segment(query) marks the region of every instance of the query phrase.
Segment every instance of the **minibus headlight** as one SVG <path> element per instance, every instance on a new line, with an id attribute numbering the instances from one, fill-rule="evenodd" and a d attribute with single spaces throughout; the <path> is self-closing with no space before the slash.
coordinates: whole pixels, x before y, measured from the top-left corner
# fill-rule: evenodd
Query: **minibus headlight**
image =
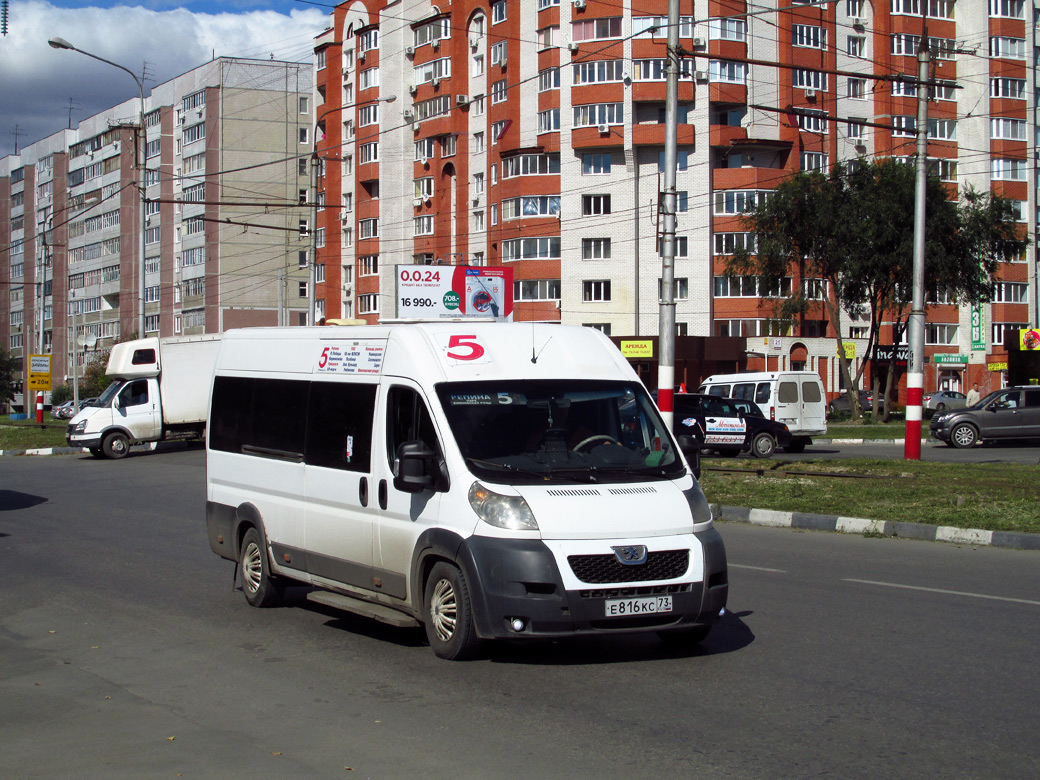
<path id="1" fill-rule="evenodd" d="M 524 499 L 518 496 L 507 496 L 492 491 L 478 482 L 474 482 L 469 490 L 468 497 L 471 506 L 481 520 L 495 527 L 510 530 L 538 530 L 538 525 L 532 512 Z"/>
<path id="2" fill-rule="evenodd" d="M 85 419 L 73 424 L 68 425 L 68 430 L 70 434 L 79 434 L 83 433 L 85 429 L 87 424 L 87 420 Z"/>
<path id="3" fill-rule="evenodd" d="M 712 522 L 713 519 L 710 507 L 699 484 L 695 480 L 691 487 L 682 492 L 690 508 L 692 518 L 695 527 Z"/>

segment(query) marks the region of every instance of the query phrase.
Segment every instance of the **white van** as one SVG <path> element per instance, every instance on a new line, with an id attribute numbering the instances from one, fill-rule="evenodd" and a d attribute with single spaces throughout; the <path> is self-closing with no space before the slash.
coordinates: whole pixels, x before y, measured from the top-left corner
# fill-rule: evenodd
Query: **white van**
<path id="1" fill-rule="evenodd" d="M 443 322 L 350 327 L 243 329 L 226 332 L 214 376 L 208 434 L 207 519 L 211 549 L 237 564 L 246 598 L 254 606 L 268 606 L 292 582 L 312 585 L 311 599 L 399 626 L 423 624 L 436 655 L 454 660 L 473 656 L 483 639 L 514 639 L 656 631 L 664 638 L 700 642 L 724 612 L 728 589 L 725 551 L 702 491 L 643 385 L 611 341 L 593 329 L 544 324 Z"/>
<path id="2" fill-rule="evenodd" d="M 826 402 L 823 384 L 818 374 L 808 371 L 778 371 L 774 372 L 751 372 L 710 376 L 702 382 L 697 392 L 722 397 L 754 401 L 770 419 L 787 425 L 792 435 L 791 442 L 784 449 L 790 452 L 801 452 L 814 436 L 820 436 L 826 433 Z"/>

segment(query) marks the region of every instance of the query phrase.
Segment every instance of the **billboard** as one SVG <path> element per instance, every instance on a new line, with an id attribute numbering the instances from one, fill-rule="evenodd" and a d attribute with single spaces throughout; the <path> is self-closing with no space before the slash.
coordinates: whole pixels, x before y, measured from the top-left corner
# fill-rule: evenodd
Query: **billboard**
<path id="1" fill-rule="evenodd" d="M 397 317 L 409 319 L 451 319 L 463 317 L 492 318 L 497 321 L 513 321 L 513 268 L 502 267 L 399 265 L 396 269 L 397 303 Z"/>

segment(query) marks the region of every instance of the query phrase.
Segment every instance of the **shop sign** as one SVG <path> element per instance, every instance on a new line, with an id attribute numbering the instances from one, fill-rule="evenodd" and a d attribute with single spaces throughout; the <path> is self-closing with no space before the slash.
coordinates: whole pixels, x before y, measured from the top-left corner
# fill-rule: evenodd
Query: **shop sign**
<path id="1" fill-rule="evenodd" d="M 629 358 L 653 358 L 653 342 L 650 340 L 622 340 L 620 343 L 620 348 L 624 357 Z"/>
<path id="2" fill-rule="evenodd" d="M 985 351 L 986 347 L 985 326 L 985 317 L 983 309 L 981 305 L 972 306 L 971 315 L 971 347 L 972 351 Z"/>
<path id="3" fill-rule="evenodd" d="M 876 349 L 876 358 L 879 363 L 887 363 L 892 360 L 893 348 L 895 351 L 895 365 L 898 367 L 906 367 L 910 361 L 911 351 L 908 345 L 901 345 L 894 347 L 890 345 L 879 345 Z"/>
<path id="4" fill-rule="evenodd" d="M 938 365 L 961 364 L 966 364 L 968 361 L 968 356 L 965 355 L 946 353 L 933 354 L 933 362 Z"/>
<path id="5" fill-rule="evenodd" d="M 996 363 L 991 363 L 987 365 L 987 371 L 1004 371 L 1008 370 L 1008 364 L 1005 362 L 998 362 Z"/>
<path id="6" fill-rule="evenodd" d="M 845 360 L 854 360 L 856 357 L 856 343 L 849 341 L 844 341 L 840 343 L 844 350 Z"/>

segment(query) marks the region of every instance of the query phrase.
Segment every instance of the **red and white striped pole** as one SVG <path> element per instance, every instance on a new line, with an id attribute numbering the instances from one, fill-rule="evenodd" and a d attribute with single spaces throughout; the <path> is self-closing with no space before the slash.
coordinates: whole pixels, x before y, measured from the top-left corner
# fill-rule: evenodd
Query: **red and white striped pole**
<path id="1" fill-rule="evenodd" d="M 43 392 L 38 392 L 36 400 L 36 422 L 43 424 L 44 400 L 44 396 Z"/>

